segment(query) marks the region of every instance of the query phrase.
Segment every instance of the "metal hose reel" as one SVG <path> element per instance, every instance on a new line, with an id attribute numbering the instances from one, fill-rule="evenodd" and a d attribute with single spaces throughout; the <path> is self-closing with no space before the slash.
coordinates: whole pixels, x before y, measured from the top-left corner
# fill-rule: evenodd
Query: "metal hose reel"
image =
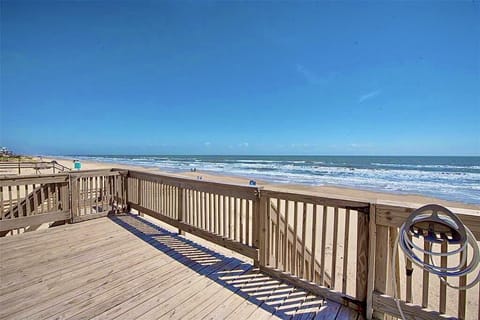
<path id="1" fill-rule="evenodd" d="M 447 281 L 447 277 L 456 277 L 465 276 L 471 273 L 477 268 L 480 263 L 480 254 L 477 242 L 471 231 L 466 227 L 456 215 L 446 208 L 435 204 L 430 204 L 415 210 L 401 226 L 397 237 L 392 256 L 392 275 L 395 274 L 395 259 L 398 247 L 400 247 L 406 258 L 410 260 L 416 265 L 429 272 L 438 276 L 447 286 L 460 290 L 465 290 L 474 286 L 480 281 L 480 270 L 475 279 L 465 286 L 457 286 L 453 285 Z M 458 266 L 444 267 L 435 264 L 434 257 L 449 257 L 460 255 Z M 392 276 L 392 282 L 394 290 L 394 298 L 401 315 L 404 320 L 405 318 L 398 300 L 395 296 L 397 289 L 396 279 Z M 447 252 L 433 251 L 433 245 L 447 243 Z M 425 248 L 417 246 L 413 241 L 412 238 L 422 238 L 426 244 Z M 467 256 L 468 247 L 473 248 L 473 255 L 469 260 Z M 419 253 L 422 257 L 426 254 L 429 258 L 424 261 L 419 255 Z"/>

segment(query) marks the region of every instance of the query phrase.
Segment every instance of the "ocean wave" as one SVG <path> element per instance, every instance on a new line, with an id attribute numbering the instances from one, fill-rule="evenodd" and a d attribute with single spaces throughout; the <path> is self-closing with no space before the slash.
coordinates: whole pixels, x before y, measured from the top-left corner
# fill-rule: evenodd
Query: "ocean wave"
<path id="1" fill-rule="evenodd" d="M 480 170 L 480 166 L 478 165 L 464 166 L 455 165 L 437 164 L 403 164 L 381 163 L 372 163 L 370 164 L 374 166 L 387 167 L 391 167 L 412 168 L 423 168 L 444 169 L 459 169 L 476 170 Z"/>
<path id="2" fill-rule="evenodd" d="M 480 204 L 480 172 L 476 171 L 480 166 L 474 165 L 442 165 L 429 163 L 419 164 L 392 164 L 380 162 L 371 162 L 369 167 L 363 164 L 357 165 L 343 161 L 324 161 L 308 159 L 304 160 L 294 159 L 248 159 L 240 157 L 237 159 L 216 157 L 136 156 L 78 156 L 79 159 L 154 167 L 170 172 L 188 171 L 194 167 L 198 170 L 221 174 L 227 174 L 265 180 L 274 183 L 279 183 L 317 185 L 334 185 L 380 191 L 421 194 L 449 200 Z"/>

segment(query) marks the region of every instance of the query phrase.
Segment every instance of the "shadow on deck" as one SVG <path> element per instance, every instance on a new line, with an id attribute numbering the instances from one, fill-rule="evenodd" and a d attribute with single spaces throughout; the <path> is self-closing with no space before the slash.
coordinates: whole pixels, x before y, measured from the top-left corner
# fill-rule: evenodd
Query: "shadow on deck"
<path id="1" fill-rule="evenodd" d="M 329 301 L 264 274 L 250 264 L 233 257 L 228 257 L 213 251 L 179 235 L 166 230 L 136 215 L 110 216 L 111 220 L 160 251 L 203 276 L 214 281 L 234 294 L 227 294 L 220 305 L 211 299 L 209 294 L 215 294 L 206 290 L 197 294 L 193 299 L 199 299 L 204 308 L 195 318 L 210 317 L 211 313 L 222 314 L 222 308 L 227 309 L 222 317 L 229 314 L 235 318 L 260 318 L 269 317 L 285 319 L 357 319 L 363 317 L 354 311 L 335 302 Z M 179 317 L 178 310 L 174 309 L 161 317 Z M 267 312 L 256 312 L 252 305 Z M 238 299 L 239 295 L 244 299 Z"/>

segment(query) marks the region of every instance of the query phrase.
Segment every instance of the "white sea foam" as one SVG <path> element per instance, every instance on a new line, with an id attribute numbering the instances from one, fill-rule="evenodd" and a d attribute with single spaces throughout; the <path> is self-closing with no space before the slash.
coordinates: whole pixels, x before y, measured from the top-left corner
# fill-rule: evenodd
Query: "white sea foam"
<path id="1" fill-rule="evenodd" d="M 223 174 L 228 174 L 266 180 L 275 183 L 290 183 L 314 185 L 336 185 L 357 188 L 405 193 L 414 193 L 437 197 L 445 199 L 480 204 L 480 165 L 435 164 L 431 163 L 405 163 L 391 164 L 378 161 L 365 164 L 357 164 L 342 160 L 294 159 L 290 160 L 282 158 L 274 159 L 270 157 L 250 159 L 242 157 L 237 158 L 207 157 L 155 156 L 109 157 L 96 156 L 98 157 L 78 157 L 85 159 L 97 161 L 112 162 L 157 167 L 170 172 L 188 171 L 194 167 L 200 170 Z"/>

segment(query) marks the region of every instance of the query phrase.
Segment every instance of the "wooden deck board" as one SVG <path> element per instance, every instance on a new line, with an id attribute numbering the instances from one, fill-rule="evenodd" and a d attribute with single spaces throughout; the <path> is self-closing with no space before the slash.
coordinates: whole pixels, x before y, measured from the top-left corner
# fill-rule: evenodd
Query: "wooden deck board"
<path id="1" fill-rule="evenodd" d="M 322 299 L 264 274 L 249 264 L 236 258 L 224 256 L 159 227 L 139 217 L 129 215 L 100 219 L 38 231 L 0 239 L 0 319 L 44 319 L 48 318 L 91 319 L 196 319 L 253 318 L 257 319 L 286 318 L 305 319 L 322 318 L 356 319 L 358 314 L 332 302 L 324 304 Z"/>

